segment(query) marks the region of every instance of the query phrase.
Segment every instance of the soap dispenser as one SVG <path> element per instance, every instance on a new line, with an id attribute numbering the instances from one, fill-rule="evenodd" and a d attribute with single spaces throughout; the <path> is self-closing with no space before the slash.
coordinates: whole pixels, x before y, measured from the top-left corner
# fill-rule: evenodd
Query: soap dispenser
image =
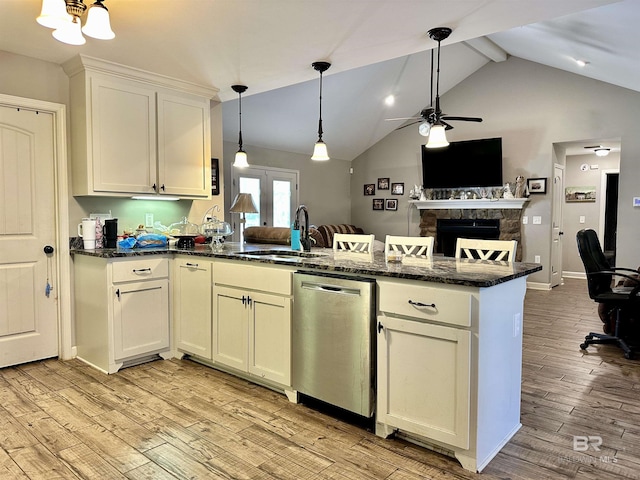
<path id="1" fill-rule="evenodd" d="M 294 250 L 301 250 L 300 237 L 300 231 L 298 222 L 296 219 L 291 225 L 291 234 L 290 238 L 291 242 L 291 249 Z"/>

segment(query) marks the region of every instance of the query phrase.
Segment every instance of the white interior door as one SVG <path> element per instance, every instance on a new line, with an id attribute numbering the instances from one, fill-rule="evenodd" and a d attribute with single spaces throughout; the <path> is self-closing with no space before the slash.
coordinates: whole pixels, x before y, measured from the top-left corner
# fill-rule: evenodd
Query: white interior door
<path id="1" fill-rule="evenodd" d="M 564 167 L 560 165 L 556 164 L 554 168 L 552 207 L 552 234 L 551 257 L 551 287 L 558 286 L 562 281 L 562 243 L 563 233 L 562 229 L 563 215 L 564 185 Z"/>
<path id="2" fill-rule="evenodd" d="M 56 289 L 46 289 L 47 283 L 52 287 L 57 286 L 57 268 L 53 257 L 44 253 L 44 246 L 50 246 L 57 250 L 55 231 L 54 158 L 54 119 L 51 113 L 0 106 L 0 367 L 58 356 L 58 323 Z"/>

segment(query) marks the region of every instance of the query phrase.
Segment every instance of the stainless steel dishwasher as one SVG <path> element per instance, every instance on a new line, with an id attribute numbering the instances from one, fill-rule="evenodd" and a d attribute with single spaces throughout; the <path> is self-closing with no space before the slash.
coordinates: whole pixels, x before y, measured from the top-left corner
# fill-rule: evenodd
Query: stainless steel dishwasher
<path id="1" fill-rule="evenodd" d="M 373 416 L 375 393 L 375 345 L 374 341 L 375 309 L 375 279 L 307 272 L 295 272 L 294 277 L 294 308 L 292 342 L 293 357 L 292 362 L 293 388 L 300 393 L 366 417 Z"/>

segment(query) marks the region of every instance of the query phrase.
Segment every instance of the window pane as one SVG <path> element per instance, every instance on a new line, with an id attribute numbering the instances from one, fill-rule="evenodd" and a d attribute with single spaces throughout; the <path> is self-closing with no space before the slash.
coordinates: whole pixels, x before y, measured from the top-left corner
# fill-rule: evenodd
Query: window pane
<path id="1" fill-rule="evenodd" d="M 261 203 L 260 178 L 240 177 L 239 180 L 239 193 L 251 193 L 253 201 L 259 213 L 248 213 L 244 214 L 246 219 L 245 227 L 254 226 L 260 226 L 260 207 Z"/>
<path id="2" fill-rule="evenodd" d="M 274 180 L 272 185 L 273 193 L 273 226 L 278 227 L 289 227 L 292 219 L 291 212 L 291 183 L 288 181 Z"/>

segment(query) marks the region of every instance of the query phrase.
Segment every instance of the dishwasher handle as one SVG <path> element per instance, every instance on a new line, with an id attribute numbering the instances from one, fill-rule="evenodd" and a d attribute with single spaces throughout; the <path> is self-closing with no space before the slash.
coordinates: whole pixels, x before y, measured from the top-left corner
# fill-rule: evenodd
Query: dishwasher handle
<path id="1" fill-rule="evenodd" d="M 347 295 L 351 295 L 360 296 L 360 290 L 358 289 L 325 284 L 319 283 L 306 282 L 302 282 L 301 286 L 303 289 L 328 293 Z"/>

